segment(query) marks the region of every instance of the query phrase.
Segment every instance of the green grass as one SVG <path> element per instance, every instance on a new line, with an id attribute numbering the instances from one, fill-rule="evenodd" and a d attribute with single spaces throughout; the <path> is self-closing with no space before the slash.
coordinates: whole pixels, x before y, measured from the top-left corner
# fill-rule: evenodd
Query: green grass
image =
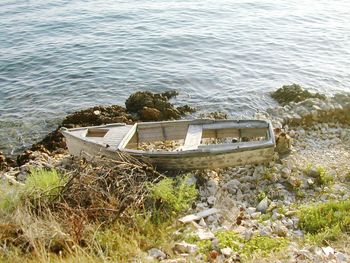
<path id="1" fill-rule="evenodd" d="M 317 172 L 320 174 L 316 181 L 317 184 L 322 186 L 323 185 L 328 185 L 333 183 L 334 181 L 334 180 L 333 176 L 329 175 L 327 171 L 324 167 L 320 166 L 317 166 Z"/>
<path id="2" fill-rule="evenodd" d="M 188 184 L 188 179 L 185 175 L 185 177 L 171 178 L 166 178 L 155 184 L 149 185 L 150 195 L 151 202 L 153 203 L 153 219 L 158 222 L 161 222 L 177 215 L 177 214 L 190 208 L 195 199 L 197 198 L 198 192 L 194 184 Z"/>
<path id="3" fill-rule="evenodd" d="M 218 240 L 218 245 L 220 249 L 228 247 L 232 249 L 236 253 L 240 254 L 242 258 L 246 260 L 250 258 L 254 255 L 258 254 L 265 257 L 269 255 L 270 253 L 279 251 L 285 247 L 289 243 L 287 239 L 283 238 L 260 236 L 261 235 L 253 236 L 250 240 L 245 240 L 241 235 L 236 232 L 231 230 L 225 231 L 219 231 L 214 234 Z M 208 254 L 212 249 L 211 242 L 205 241 L 195 240 L 191 240 L 198 245 L 200 252 L 204 254 Z"/>
<path id="4" fill-rule="evenodd" d="M 350 232 L 350 199 L 345 201 L 330 201 L 326 203 L 313 205 L 304 207 L 300 209 L 299 214 L 300 219 L 299 224 L 300 228 L 305 231 L 308 240 L 314 243 L 326 243 L 330 241 L 334 240 L 343 232 Z"/>
<path id="5" fill-rule="evenodd" d="M 32 169 L 25 182 L 25 184 L 21 185 L 2 185 L 2 191 L 0 191 L 0 213 L 11 213 L 16 208 L 22 205 L 27 201 L 33 202 L 34 204 L 38 204 L 38 202 L 45 202 L 49 201 L 52 197 L 56 196 L 67 181 L 67 178 L 61 175 L 55 170 L 36 169 Z"/>

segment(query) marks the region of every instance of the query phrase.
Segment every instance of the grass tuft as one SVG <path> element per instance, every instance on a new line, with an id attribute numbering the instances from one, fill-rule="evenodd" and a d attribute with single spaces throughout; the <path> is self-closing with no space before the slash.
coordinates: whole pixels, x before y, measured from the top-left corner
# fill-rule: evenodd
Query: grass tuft
<path id="1" fill-rule="evenodd" d="M 308 236 L 308 240 L 317 243 L 326 243 L 329 241 L 335 240 L 342 232 L 346 232 L 350 231 L 350 199 L 345 201 L 330 201 L 326 203 L 302 207 L 299 212 L 299 219 L 300 217 L 299 225 L 301 229 L 305 231 Z"/>

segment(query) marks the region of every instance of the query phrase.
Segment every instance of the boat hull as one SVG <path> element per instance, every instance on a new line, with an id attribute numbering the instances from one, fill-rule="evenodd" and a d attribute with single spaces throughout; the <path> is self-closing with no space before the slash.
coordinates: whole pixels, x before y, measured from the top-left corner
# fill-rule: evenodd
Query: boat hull
<path id="1" fill-rule="evenodd" d="M 241 166 L 249 164 L 267 163 L 273 160 L 274 156 L 274 144 L 269 147 L 250 149 L 238 149 L 234 151 L 228 152 L 209 153 L 205 152 L 196 152 L 179 155 L 166 155 L 162 156 L 161 154 L 156 155 L 152 154 L 148 155 L 147 153 L 141 154 L 134 154 L 112 149 L 86 141 L 82 141 L 78 138 L 65 134 L 67 146 L 71 154 L 75 156 L 82 157 L 88 160 L 93 160 L 97 157 L 103 157 L 116 160 L 120 160 L 125 156 L 131 156 L 138 159 L 153 165 L 156 169 L 165 170 L 182 170 L 205 169 L 211 169 L 228 167 L 233 166 Z"/>

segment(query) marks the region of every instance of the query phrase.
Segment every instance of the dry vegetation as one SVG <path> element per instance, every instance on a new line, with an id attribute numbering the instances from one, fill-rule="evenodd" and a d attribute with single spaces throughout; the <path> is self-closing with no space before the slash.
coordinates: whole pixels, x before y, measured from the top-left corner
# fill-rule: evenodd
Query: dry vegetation
<path id="1" fill-rule="evenodd" d="M 98 165 L 78 160 L 73 161 L 69 170 L 31 170 L 31 174 L 23 185 L 2 185 L 0 200 L 0 262 L 102 262 L 120 262 L 134 258 L 141 259 L 146 255 L 142 252 L 155 246 L 160 247 L 169 254 L 172 253 L 170 245 L 175 238 L 171 236 L 174 231 L 174 218 L 182 211 L 188 209 L 196 196 L 195 186 L 184 183 L 184 179 L 166 179 L 150 167 L 135 160 L 129 159 L 121 162 L 104 161 Z"/>

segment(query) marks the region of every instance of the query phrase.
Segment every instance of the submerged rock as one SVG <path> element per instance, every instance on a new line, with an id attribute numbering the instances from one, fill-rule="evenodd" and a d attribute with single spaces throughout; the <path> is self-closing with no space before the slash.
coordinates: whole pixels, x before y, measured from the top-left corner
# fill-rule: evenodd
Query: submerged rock
<path id="1" fill-rule="evenodd" d="M 284 105 L 285 105 L 291 102 L 300 102 L 305 100 L 309 98 L 317 98 L 322 100 L 326 99 L 325 95 L 317 93 L 311 93 L 299 85 L 297 84 L 294 84 L 290 85 L 285 85 L 278 89 L 274 92 L 272 92 L 271 97 L 275 99 L 279 104 Z"/>
<path id="2" fill-rule="evenodd" d="M 98 106 L 79 111 L 73 113 L 69 115 L 63 120 L 62 125 L 69 128 L 75 127 L 92 126 L 100 125 L 112 123 L 121 123 L 121 122 L 130 124 L 134 121 L 133 117 L 128 113 L 125 108 L 117 105 L 110 106 Z"/>
<path id="3" fill-rule="evenodd" d="M 195 109 L 187 105 L 176 108 L 176 107 L 168 101 L 179 93 L 175 91 L 162 93 L 154 93 L 146 91 L 147 92 L 137 92 L 133 94 L 127 99 L 125 103 L 127 111 L 131 113 L 137 114 L 138 119 L 148 121 L 158 121 L 174 119 L 179 119 L 183 116 L 188 113 L 194 112 Z"/>

